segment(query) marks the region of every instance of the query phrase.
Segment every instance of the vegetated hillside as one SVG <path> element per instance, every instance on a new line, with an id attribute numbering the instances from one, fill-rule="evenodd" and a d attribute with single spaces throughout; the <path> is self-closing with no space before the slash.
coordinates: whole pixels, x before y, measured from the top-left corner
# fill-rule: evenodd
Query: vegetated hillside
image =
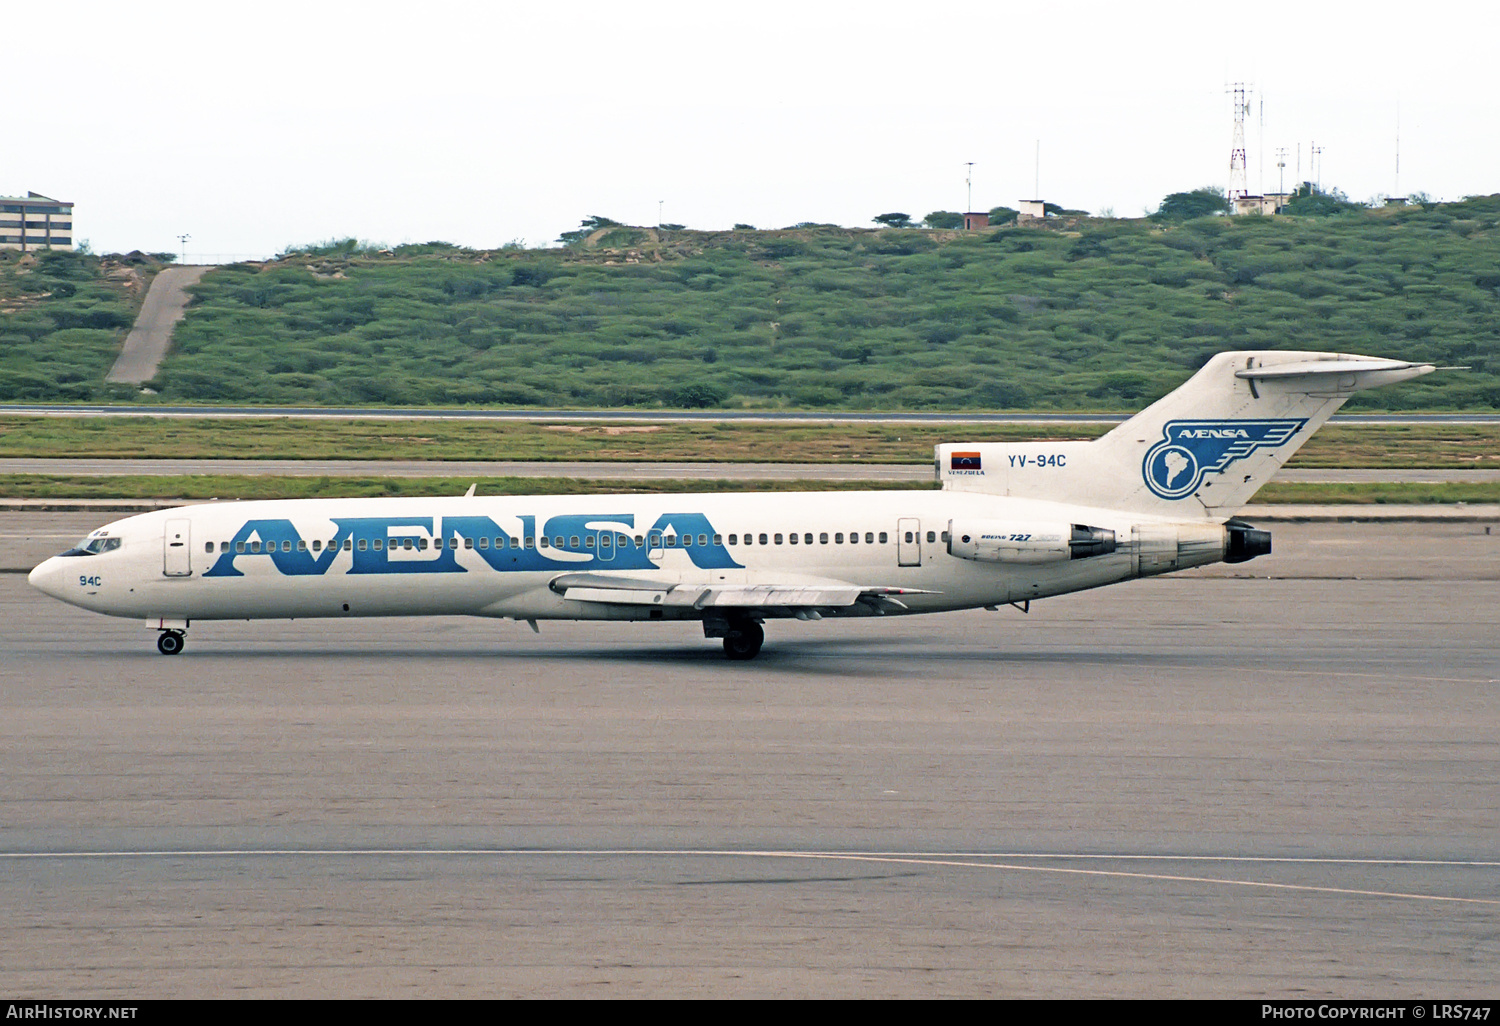
<path id="1" fill-rule="evenodd" d="M 1176 385 L 1215 351 L 1240 348 L 1326 349 L 1471 365 L 1474 371 L 1433 376 L 1355 400 L 1368 408 L 1500 408 L 1500 199 L 1499 195 L 1457 203 L 1316 217 L 1204 218 L 1172 223 L 1070 217 L 976 233 L 812 227 L 785 231 L 677 232 L 609 226 L 560 250 L 472 252 L 435 244 L 378 252 L 351 246 L 314 247 L 266 265 L 236 265 L 205 277 L 154 387 L 168 399 L 257 402 L 610 406 L 765 406 L 894 409 L 1135 409 Z"/>
<path id="2" fill-rule="evenodd" d="M 137 312 L 150 278 L 161 265 L 145 255 L 111 259 L 70 251 L 23 252 L 0 249 L 0 400 L 82 401 L 133 396 L 136 390 L 103 384 Z"/>

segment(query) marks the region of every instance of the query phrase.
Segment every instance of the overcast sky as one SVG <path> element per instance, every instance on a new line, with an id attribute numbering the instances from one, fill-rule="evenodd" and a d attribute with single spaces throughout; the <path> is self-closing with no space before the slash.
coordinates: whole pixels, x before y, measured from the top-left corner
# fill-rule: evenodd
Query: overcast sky
<path id="1" fill-rule="evenodd" d="M 1246 134 L 1251 192 L 1277 189 L 1276 147 L 1288 148 L 1286 183 L 1311 176 L 1311 146 L 1323 147 L 1321 179 L 1357 200 L 1416 190 L 1444 199 L 1500 191 L 1500 136 L 1493 71 L 1500 16 L 1490 5 L 1433 0 L 1423 3 L 998 2 L 761 0 L 753 4 L 614 0 L 362 2 L 144 3 L 0 0 L 8 35 L 0 195 L 36 191 L 75 203 L 75 235 L 98 251 L 176 250 L 178 234 L 191 233 L 187 256 L 272 254 L 286 246 L 348 236 L 393 244 L 440 239 L 477 247 L 548 243 L 592 213 L 642 225 L 662 219 L 696 228 L 780 227 L 807 220 L 866 227 L 877 213 L 964 209 L 966 162 L 972 161 L 974 209 L 1017 204 L 1039 188 L 1042 198 L 1070 207 L 1136 218 L 1170 192 L 1228 183 L 1233 121 L 1227 83 L 1253 84 Z"/>

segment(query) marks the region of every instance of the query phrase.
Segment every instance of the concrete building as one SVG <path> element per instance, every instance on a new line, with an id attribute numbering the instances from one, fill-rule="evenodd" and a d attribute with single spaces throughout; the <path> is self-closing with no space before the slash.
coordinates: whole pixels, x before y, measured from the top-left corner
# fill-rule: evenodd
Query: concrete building
<path id="1" fill-rule="evenodd" d="M 1292 194 L 1273 193 L 1262 196 L 1258 195 L 1246 195 L 1233 198 L 1233 214 L 1238 215 L 1252 214 L 1273 215 L 1277 213 L 1292 199 Z"/>
<path id="2" fill-rule="evenodd" d="M 30 191 L 25 198 L 0 196 L 0 248 L 30 251 L 45 249 L 60 249 L 71 250 L 73 246 L 72 203 L 57 200 Z"/>
<path id="3" fill-rule="evenodd" d="M 987 228 L 989 225 L 989 217 L 988 212 L 965 212 L 963 215 L 963 228 L 967 231 Z"/>
<path id="4" fill-rule="evenodd" d="M 1034 200 L 1019 200 L 1019 207 L 1018 220 L 1022 221 L 1030 219 L 1046 218 L 1045 201 L 1038 199 Z"/>

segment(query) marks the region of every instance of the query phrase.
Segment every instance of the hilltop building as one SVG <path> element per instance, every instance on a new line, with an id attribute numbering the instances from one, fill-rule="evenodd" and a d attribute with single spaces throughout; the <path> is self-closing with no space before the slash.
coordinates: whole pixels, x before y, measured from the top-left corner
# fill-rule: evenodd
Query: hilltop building
<path id="1" fill-rule="evenodd" d="M 30 191 L 25 198 L 0 196 L 0 248 L 30 251 L 45 249 L 60 249 L 69 250 L 73 249 L 72 203 L 57 200 Z"/>
<path id="2" fill-rule="evenodd" d="M 988 212 L 965 212 L 963 215 L 963 227 L 965 231 L 983 229 L 989 227 L 989 217 Z"/>
<path id="3" fill-rule="evenodd" d="M 1273 215 L 1280 212 L 1285 205 L 1293 198 L 1293 194 L 1277 193 L 1271 193 L 1264 195 L 1240 195 L 1233 198 L 1233 214 L 1238 215 L 1252 214 Z"/>
<path id="4" fill-rule="evenodd" d="M 1019 200 L 1018 222 L 1030 219 L 1040 219 L 1046 216 L 1045 201 L 1038 199 L 1031 200 Z"/>

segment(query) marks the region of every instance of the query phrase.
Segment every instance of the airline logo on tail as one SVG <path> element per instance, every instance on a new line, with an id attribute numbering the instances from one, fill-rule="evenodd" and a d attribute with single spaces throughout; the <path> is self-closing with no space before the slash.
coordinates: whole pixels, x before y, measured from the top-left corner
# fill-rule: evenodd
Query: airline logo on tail
<path id="1" fill-rule="evenodd" d="M 1279 447 L 1295 435 L 1306 423 L 1306 419 L 1279 419 L 1273 420 L 1176 420 L 1167 422 L 1163 429 L 1164 438 L 1149 449 L 1143 461 L 1143 477 L 1151 492 L 1171 501 L 1194 494 L 1208 473 L 1222 473 L 1233 463 L 1246 457 L 1258 449 Z"/>

